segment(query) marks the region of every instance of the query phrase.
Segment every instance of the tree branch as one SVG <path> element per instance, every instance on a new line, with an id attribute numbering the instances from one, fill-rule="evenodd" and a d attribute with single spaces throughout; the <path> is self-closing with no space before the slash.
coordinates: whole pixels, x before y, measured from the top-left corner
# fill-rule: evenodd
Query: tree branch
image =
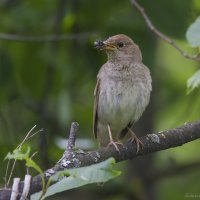
<path id="1" fill-rule="evenodd" d="M 167 36 L 158 30 L 153 24 L 146 13 L 144 9 L 137 1 L 138 0 L 130 0 L 131 4 L 138 10 L 144 19 L 146 23 L 148 28 L 157 36 L 169 44 L 173 47 L 183 56 L 188 59 L 193 60 L 199 62 L 200 62 L 200 56 L 199 54 L 195 55 L 190 55 L 184 51 L 172 40 Z"/>
<path id="2" fill-rule="evenodd" d="M 4 33 L 0 33 L 0 40 L 18 41 L 19 42 L 46 42 L 55 41 L 68 40 L 79 39 L 88 38 L 90 36 L 95 34 L 96 33 L 85 32 L 84 33 L 72 34 L 55 35 L 39 36 L 30 36 L 20 35 Z"/>
<path id="3" fill-rule="evenodd" d="M 189 171 L 193 171 L 198 169 L 199 171 L 200 165 L 200 160 L 196 160 L 189 163 L 181 164 L 173 164 L 169 167 L 166 168 L 159 171 L 155 171 L 152 175 L 151 173 L 147 178 L 146 176 L 146 180 L 150 182 L 154 182 L 154 183 L 166 178 L 169 178 L 173 176 L 178 176 L 176 175 L 182 174 Z"/>
<path id="4" fill-rule="evenodd" d="M 47 182 L 50 177 L 58 171 L 71 168 L 76 168 L 84 166 L 88 166 L 93 164 L 98 163 L 107 159 L 110 157 L 114 157 L 117 162 L 120 162 L 126 160 L 132 159 L 138 156 L 140 156 L 154 152 L 175 147 L 180 146 L 184 144 L 197 139 L 200 138 L 200 121 L 196 121 L 196 122 L 184 124 L 184 125 L 177 128 L 165 131 L 160 132 L 155 134 L 148 134 L 140 138 L 144 145 L 144 147 L 140 149 L 138 153 L 136 153 L 136 145 L 130 141 L 125 142 L 123 146 L 122 145 L 118 146 L 119 148 L 119 153 L 112 145 L 107 148 L 102 148 L 95 151 L 88 152 L 78 151 L 73 151 L 72 152 L 70 148 L 70 153 L 64 153 L 62 157 L 53 168 L 49 169 L 44 172 L 45 181 Z M 31 184 L 29 195 L 42 190 L 42 184 L 41 177 L 42 176 L 38 175 L 33 178 Z M 0 190 L 0 199 L 4 199 L 6 200 L 10 198 L 11 193 L 11 189 L 8 188 Z M 71 137 L 77 130 L 77 125 L 73 123 L 71 130 Z M 23 192 L 23 182 L 20 182 L 19 187 L 19 193 Z M 73 136 L 72 141 L 74 141 Z"/>

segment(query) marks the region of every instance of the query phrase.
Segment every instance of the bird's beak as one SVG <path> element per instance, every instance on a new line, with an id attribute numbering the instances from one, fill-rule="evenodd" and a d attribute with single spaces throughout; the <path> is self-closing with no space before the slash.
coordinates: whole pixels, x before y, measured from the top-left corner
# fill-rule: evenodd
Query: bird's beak
<path id="1" fill-rule="evenodd" d="M 94 47 L 101 50 L 112 51 L 114 51 L 116 48 L 117 47 L 113 44 L 107 41 L 98 40 L 94 42 Z"/>

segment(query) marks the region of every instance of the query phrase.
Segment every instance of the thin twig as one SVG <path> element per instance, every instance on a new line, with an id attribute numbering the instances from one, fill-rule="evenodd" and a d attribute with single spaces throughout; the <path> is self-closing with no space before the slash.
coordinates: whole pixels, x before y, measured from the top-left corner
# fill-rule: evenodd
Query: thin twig
<path id="1" fill-rule="evenodd" d="M 30 36 L 22 35 L 12 34 L 4 33 L 0 33 L 0 40 L 16 41 L 21 42 L 45 42 L 56 41 L 67 40 L 80 39 L 87 38 L 92 35 L 94 35 L 97 33 L 87 32 L 83 32 L 85 33 L 71 34 L 56 35 L 38 36 Z"/>
<path id="2" fill-rule="evenodd" d="M 68 141 L 67 150 L 69 151 L 73 149 L 75 145 L 76 135 L 77 129 L 78 131 L 78 125 L 80 125 L 76 122 L 72 122 L 71 125 L 69 137 Z"/>
<path id="3" fill-rule="evenodd" d="M 22 141 L 17 147 L 16 149 L 20 148 L 26 141 L 28 137 L 29 137 L 31 133 L 36 127 L 36 125 L 34 125 L 30 130 Z"/>
<path id="4" fill-rule="evenodd" d="M 8 180 L 7 181 L 7 177 L 6 176 L 7 183 L 6 181 L 6 186 L 8 186 L 12 177 L 12 173 L 13 174 L 16 163 L 16 160 L 14 160 L 10 173 Z M 10 162 L 8 162 L 8 164 L 9 166 Z M 6 170 L 10 167 L 8 166 L 7 169 Z M 9 172 L 5 173 L 8 174 L 8 173 Z"/>
<path id="5" fill-rule="evenodd" d="M 199 54 L 195 55 L 190 55 L 184 51 L 172 40 L 167 36 L 158 30 L 153 24 L 146 13 L 144 9 L 137 1 L 138 0 L 130 0 L 131 4 L 138 10 L 144 19 L 148 27 L 153 33 L 166 42 L 172 46 L 184 57 L 188 59 L 193 60 L 199 62 L 200 62 L 200 58 Z"/>
<path id="6" fill-rule="evenodd" d="M 36 135 L 41 132 L 43 132 L 43 129 L 41 129 L 37 131 L 28 137 L 27 136 L 26 142 L 30 139 Z"/>
<path id="7" fill-rule="evenodd" d="M 12 187 L 12 191 L 11 195 L 10 200 L 16 200 L 19 193 L 18 192 L 19 185 L 20 181 L 20 178 L 14 178 L 13 186 Z"/>
<path id="8" fill-rule="evenodd" d="M 31 159 L 39 152 L 35 152 L 30 156 L 30 160 Z"/>
<path id="9" fill-rule="evenodd" d="M 27 175 L 26 173 L 25 177 L 24 182 L 23 192 L 22 192 L 20 200 L 24 200 L 29 198 L 27 198 L 30 188 L 31 182 L 31 177 L 32 179 L 31 175 Z"/>
<path id="10" fill-rule="evenodd" d="M 31 135 L 31 134 L 36 127 L 36 125 L 34 125 L 27 134 L 20 144 L 18 145 L 16 149 L 18 149 L 28 140 L 34 136 L 42 131 L 44 129 L 39 129 L 41 130 L 37 131 Z M 10 163 L 10 161 L 9 159 L 6 169 L 6 173 L 5 178 L 6 182 L 5 184 L 6 188 L 9 184 L 12 177 L 13 172 L 16 164 L 16 160 L 14 160 L 10 173 L 8 180 L 7 179 L 8 171 Z"/>
<path id="11" fill-rule="evenodd" d="M 9 159 L 6 167 L 5 178 L 4 177 L 5 181 L 5 188 L 7 188 L 8 187 L 7 182 L 8 184 L 7 176 L 8 178 L 8 173 L 11 160 Z"/>

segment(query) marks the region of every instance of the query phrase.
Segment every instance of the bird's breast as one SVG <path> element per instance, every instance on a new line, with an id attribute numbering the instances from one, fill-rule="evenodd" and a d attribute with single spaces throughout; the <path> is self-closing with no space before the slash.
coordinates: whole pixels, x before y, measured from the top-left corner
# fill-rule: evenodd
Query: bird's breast
<path id="1" fill-rule="evenodd" d="M 144 105 L 140 105 L 141 98 L 140 93 L 141 87 L 140 89 L 140 84 L 135 84 L 131 79 L 125 80 L 121 79 L 115 80 L 117 79 L 106 79 L 101 82 L 99 97 L 98 108 L 98 110 L 99 120 L 105 123 L 109 124 L 116 129 L 121 129 L 127 126 L 128 123 L 137 119 L 137 115 L 138 115 L 143 106 Z"/>
<path id="2" fill-rule="evenodd" d="M 142 114 L 149 102 L 151 90 L 151 77 L 148 68 L 141 63 L 136 64 L 128 67 L 124 69 L 123 65 L 115 65 L 112 63 L 106 63 L 101 69 L 98 74 L 98 77 L 100 81 L 99 93 L 98 98 L 98 119 L 101 124 L 105 126 L 110 125 L 112 130 L 119 133 L 123 129 L 130 123 L 138 120 Z"/>

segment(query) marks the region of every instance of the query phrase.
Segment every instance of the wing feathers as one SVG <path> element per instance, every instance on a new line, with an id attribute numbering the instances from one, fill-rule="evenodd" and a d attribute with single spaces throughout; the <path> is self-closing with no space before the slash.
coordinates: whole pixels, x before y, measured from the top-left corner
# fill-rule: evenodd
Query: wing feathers
<path id="1" fill-rule="evenodd" d="M 95 86 L 94 95 L 94 100 L 93 115 L 93 133 L 95 137 L 96 139 L 97 137 L 97 132 L 98 116 L 98 103 L 99 99 L 100 85 L 100 79 L 97 79 L 96 88 Z"/>

